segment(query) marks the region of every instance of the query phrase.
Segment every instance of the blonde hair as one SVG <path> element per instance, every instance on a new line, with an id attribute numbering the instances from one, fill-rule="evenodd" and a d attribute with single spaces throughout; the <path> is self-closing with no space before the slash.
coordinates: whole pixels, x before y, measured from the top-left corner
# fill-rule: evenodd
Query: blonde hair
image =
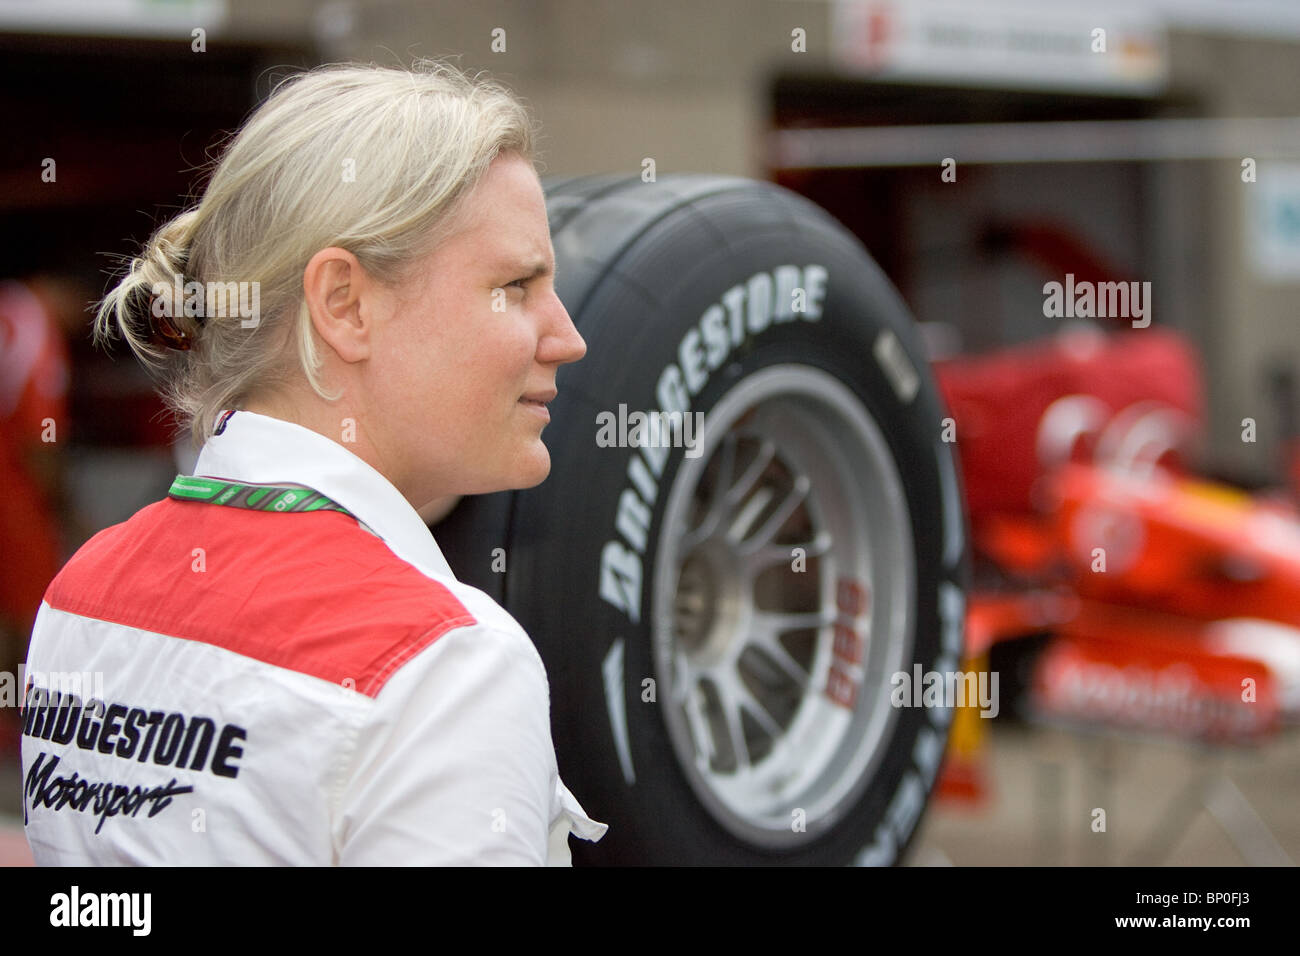
<path id="1" fill-rule="evenodd" d="M 471 77 L 445 62 L 421 60 L 408 69 L 336 63 L 282 80 L 226 147 L 198 204 L 160 227 L 99 306 L 94 325 L 95 341 L 102 344 L 119 333 L 149 370 L 159 378 L 162 397 L 199 445 L 212 433 L 218 414 L 259 390 L 287 385 L 302 375 L 318 396 L 333 401 L 320 382 L 321 361 L 302 291 L 302 274 L 312 254 L 331 245 L 349 250 L 378 281 L 396 285 L 406 278 L 407 267 L 446 237 L 461 203 L 500 153 L 516 153 L 533 162 L 535 129 L 525 106 L 506 88 L 480 74 Z M 240 315 L 188 315 L 179 301 L 163 314 L 191 345 L 187 352 L 150 343 L 155 290 L 172 287 L 179 283 L 255 283 L 259 313 L 251 327 Z"/>

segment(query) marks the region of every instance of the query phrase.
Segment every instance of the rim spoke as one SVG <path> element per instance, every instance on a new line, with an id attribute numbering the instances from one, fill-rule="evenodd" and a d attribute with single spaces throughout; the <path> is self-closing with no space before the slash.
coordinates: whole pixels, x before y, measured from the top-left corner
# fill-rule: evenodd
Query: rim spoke
<path id="1" fill-rule="evenodd" d="M 725 500 L 729 508 L 733 509 L 745 498 L 775 457 L 776 447 L 772 440 L 764 438 L 754 459 L 730 489 L 726 493 Z"/>
<path id="2" fill-rule="evenodd" d="M 833 540 L 829 532 L 821 531 L 810 542 L 795 542 L 777 545 L 767 544 L 753 550 L 745 559 L 746 568 L 750 577 L 756 576 L 762 571 L 775 565 L 788 565 L 795 559 L 791 552 L 796 548 L 803 549 L 805 559 L 819 558 L 829 553 Z"/>
<path id="3" fill-rule="evenodd" d="M 830 625 L 836 620 L 837 612 L 833 609 L 821 609 L 815 611 L 795 612 L 756 611 L 753 616 L 754 627 L 758 630 L 765 630 L 773 636 L 790 631 L 817 629 Z"/>
<path id="4" fill-rule="evenodd" d="M 746 538 L 752 525 L 767 506 L 774 493 L 768 488 L 760 488 L 739 511 L 726 533 L 726 538 L 730 546 L 739 550 L 740 543 Z"/>
<path id="5" fill-rule="evenodd" d="M 811 484 L 807 476 L 799 475 L 793 486 L 764 523 L 740 548 L 742 554 L 749 554 L 768 544 L 807 497 Z M 757 494 L 754 500 L 758 500 Z"/>
<path id="6" fill-rule="evenodd" d="M 738 706 L 747 713 L 758 723 L 760 727 L 774 742 L 780 740 L 783 734 L 783 729 L 763 704 L 749 689 L 742 681 L 737 681 L 736 686 L 738 693 Z"/>
<path id="7" fill-rule="evenodd" d="M 685 706 L 688 699 L 694 691 L 696 684 L 684 654 L 679 652 L 674 654 L 671 662 L 672 672 L 672 688 L 670 695 L 672 702 L 679 706 Z"/>
<path id="8" fill-rule="evenodd" d="M 720 455 L 717 479 L 705 505 L 705 514 L 698 525 L 682 536 L 681 549 L 682 556 L 687 555 L 701 543 L 715 534 L 718 527 L 727 512 L 726 498 L 734 472 L 736 453 L 737 438 L 734 432 L 729 432 L 724 436 L 718 454 Z"/>
<path id="9" fill-rule="evenodd" d="M 703 693 L 699 685 L 693 685 L 681 703 L 695 744 L 696 764 L 706 770 L 713 762 L 716 750 L 708 722 L 703 712 L 702 701 Z"/>
<path id="10" fill-rule="evenodd" d="M 755 629 L 751 634 L 750 645 L 756 647 L 761 654 L 775 664 L 802 690 L 806 689 L 811 675 L 785 648 L 780 642 L 776 633 L 762 629 Z"/>
<path id="11" fill-rule="evenodd" d="M 735 686 L 737 681 L 734 675 L 726 674 L 713 682 L 718 694 L 720 706 L 738 771 L 751 769 L 751 761 L 742 726 L 739 695 Z"/>

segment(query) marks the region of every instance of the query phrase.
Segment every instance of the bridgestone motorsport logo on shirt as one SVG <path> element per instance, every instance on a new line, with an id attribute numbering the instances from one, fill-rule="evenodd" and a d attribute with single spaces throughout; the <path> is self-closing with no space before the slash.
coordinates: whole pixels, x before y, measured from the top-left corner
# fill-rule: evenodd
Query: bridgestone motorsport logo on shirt
<path id="1" fill-rule="evenodd" d="M 211 718 L 155 711 L 97 699 L 82 700 L 76 693 L 50 692 L 31 683 L 25 694 L 22 735 L 60 745 L 74 744 L 81 750 L 182 770 L 203 771 L 231 779 L 237 778 L 247 730 L 231 723 L 219 728 Z M 152 818 L 172 804 L 173 797 L 194 791 L 174 776 L 151 787 L 131 786 L 109 780 L 90 780 L 62 763 L 75 753 L 54 754 L 42 751 L 31 763 L 24 780 L 24 823 L 28 822 L 29 812 L 41 808 L 93 813 L 99 819 L 94 831 L 98 835 L 109 818 L 120 815 L 134 817 L 147 807 L 146 818 Z"/>

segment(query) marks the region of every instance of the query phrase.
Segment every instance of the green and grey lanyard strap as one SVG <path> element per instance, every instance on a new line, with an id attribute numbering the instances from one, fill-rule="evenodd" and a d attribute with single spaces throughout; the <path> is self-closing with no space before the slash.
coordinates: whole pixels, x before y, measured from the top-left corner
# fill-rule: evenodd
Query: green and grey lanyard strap
<path id="1" fill-rule="evenodd" d="M 174 480 L 168 492 L 169 497 L 183 501 L 192 501 L 269 512 L 291 512 L 336 511 L 355 518 L 348 510 L 326 496 L 310 488 L 268 485 L 252 485 L 221 479 L 179 475 Z"/>

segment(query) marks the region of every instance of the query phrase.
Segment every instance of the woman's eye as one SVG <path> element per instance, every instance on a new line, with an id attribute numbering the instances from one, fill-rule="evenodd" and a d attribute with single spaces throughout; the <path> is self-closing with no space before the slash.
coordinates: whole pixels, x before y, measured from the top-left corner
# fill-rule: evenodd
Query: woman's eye
<path id="1" fill-rule="evenodd" d="M 524 290 L 526 284 L 528 280 L 524 278 L 520 278 L 508 283 L 508 286 L 516 287 Z"/>

